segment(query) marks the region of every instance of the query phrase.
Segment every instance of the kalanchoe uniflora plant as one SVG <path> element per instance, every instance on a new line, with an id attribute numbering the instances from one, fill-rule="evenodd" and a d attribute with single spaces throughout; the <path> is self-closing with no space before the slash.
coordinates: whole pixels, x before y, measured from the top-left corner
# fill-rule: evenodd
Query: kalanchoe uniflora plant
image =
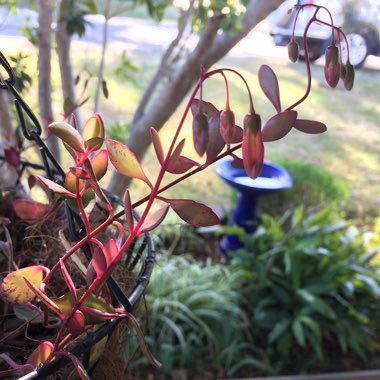
<path id="1" fill-rule="evenodd" d="M 339 79 L 342 79 L 345 88 L 349 91 L 353 88 L 354 79 L 355 75 L 353 66 L 350 62 L 348 43 L 345 33 L 339 28 L 334 25 L 332 16 L 330 12 L 326 7 L 313 4 L 305 4 L 301 5 L 295 5 L 293 9 L 296 13 L 295 21 L 293 27 L 293 31 L 291 39 L 288 45 L 288 54 L 289 58 L 292 62 L 296 62 L 299 56 L 299 46 L 294 37 L 294 32 L 298 16 L 305 7 L 313 7 L 315 10 L 304 30 L 303 40 L 305 59 L 308 71 L 308 75 L 310 80 L 310 67 L 307 40 L 308 31 L 313 23 L 319 23 L 331 28 L 331 41 L 325 52 L 325 60 L 324 71 L 326 81 L 330 87 L 334 88 L 338 85 Z M 327 12 L 330 18 L 330 23 L 325 22 L 318 17 L 319 12 Z M 342 43 L 346 47 L 347 53 L 346 62 L 343 62 L 342 57 Z"/>
<path id="2" fill-rule="evenodd" d="M 151 127 L 151 137 L 158 163 L 158 170 L 155 176 L 149 178 L 130 148 L 120 142 L 105 138 L 105 129 L 101 116 L 97 113 L 87 121 L 80 134 L 75 123 L 55 122 L 49 126 L 50 132 L 61 139 L 64 146 L 73 158 L 73 165 L 68 169 L 62 183 L 57 183 L 39 176 L 40 183 L 58 196 L 64 197 L 72 209 L 83 219 L 86 235 L 71 247 L 61 233 L 66 252 L 52 268 L 41 265 L 17 268 L 6 276 L 1 285 L 2 298 L 8 303 L 18 308 L 32 309 L 38 312 L 42 324 L 46 327 L 56 329 L 54 340 L 42 342 L 28 357 L 25 364 L 15 363 L 5 352 L 0 356 L 13 370 L 16 375 L 28 373 L 39 365 L 52 361 L 55 357 L 64 355 L 70 358 L 82 379 L 88 379 L 85 369 L 74 355 L 64 348 L 78 335 L 92 330 L 109 319 L 128 318 L 137 330 L 141 347 L 152 364 L 159 365 L 149 352 L 135 319 L 131 313 L 112 305 L 107 288 L 106 281 L 119 261 L 126 255 L 133 241 L 139 236 L 156 228 L 164 219 L 170 209 L 186 222 L 196 226 L 206 226 L 218 224 L 218 217 L 210 208 L 194 200 L 166 197 L 164 192 L 181 181 L 199 172 L 214 162 L 226 156 L 233 156 L 233 165 L 244 167 L 248 176 L 254 179 L 260 175 L 264 158 L 264 143 L 280 140 L 294 128 L 304 133 L 317 134 L 326 132 L 326 126 L 321 122 L 301 119 L 295 108 L 306 99 L 310 92 L 311 76 L 306 44 L 305 47 L 306 62 L 309 82 L 304 96 L 296 102 L 284 109 L 281 103 L 278 80 L 273 70 L 267 65 L 261 66 L 258 75 L 261 89 L 274 107 L 276 113 L 262 125 L 261 119 L 254 106 L 252 94 L 247 82 L 241 74 L 232 69 L 221 68 L 206 72 L 201 69 L 201 75 L 190 97 L 169 148 L 165 151 L 157 131 Z M 136 200 L 128 188 L 125 192 L 123 210 L 117 212 L 99 184 L 99 180 L 107 174 L 109 161 L 121 175 L 145 182 L 149 195 Z M 247 115 L 238 118 L 242 121 L 242 128 L 235 124 L 235 114 L 231 109 L 229 82 L 232 78 L 243 81 L 247 94 Z M 68 268 L 69 260 L 85 244 L 89 244 L 92 259 L 82 275 L 86 278 L 87 287 L 76 283 Z M 217 76 L 223 76 L 226 92 L 225 107 L 221 111 L 211 103 L 203 99 L 202 89 L 206 82 Z M 325 70 L 328 83 L 333 85 L 342 73 L 338 47 L 333 44 L 328 50 Z M 192 131 L 194 149 L 200 158 L 197 162 L 182 154 L 186 140 L 179 141 L 179 136 L 190 110 L 193 118 Z M 89 219 L 89 209 L 95 201 L 102 205 L 107 214 L 106 219 L 97 223 Z M 50 285 L 59 271 L 67 287 L 59 296 L 51 294 Z M 347 60 L 343 77 L 346 88 L 351 88 L 353 83 L 353 68 Z M 102 238 L 98 235 L 111 225 L 117 226 L 118 236 L 115 240 Z M 294 38 L 289 49 L 291 61 L 295 61 L 299 52 Z M 311 22 L 322 22 L 316 17 L 321 7 L 316 6 L 316 11 L 305 31 L 305 37 Z M 133 211 L 138 206 L 143 206 L 138 222 L 133 218 Z M 169 183 L 165 177 L 166 173 L 177 174 L 177 178 Z M 341 36 L 345 35 L 331 23 L 330 27 Z M 122 227 L 121 220 L 125 222 L 126 230 Z"/>

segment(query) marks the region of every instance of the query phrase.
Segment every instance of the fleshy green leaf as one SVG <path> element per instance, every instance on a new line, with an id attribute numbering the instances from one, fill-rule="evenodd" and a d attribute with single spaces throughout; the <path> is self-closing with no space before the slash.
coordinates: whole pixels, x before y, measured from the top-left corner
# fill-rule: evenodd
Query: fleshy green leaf
<path id="1" fill-rule="evenodd" d="M 128 177 L 133 178 L 139 179 L 147 183 L 149 187 L 153 187 L 146 176 L 143 170 L 134 153 L 125 145 L 115 140 L 108 139 L 106 143 L 109 154 L 110 159 L 116 170 L 121 174 Z"/>
<path id="2" fill-rule="evenodd" d="M 281 111 L 281 107 L 279 87 L 277 78 L 275 73 L 270 67 L 266 65 L 262 65 L 259 70 L 258 75 L 260 85 L 264 93 L 273 105 L 278 113 L 282 112 Z"/>
<path id="3" fill-rule="evenodd" d="M 170 206 L 170 204 L 166 204 L 153 213 L 150 217 L 149 215 L 140 228 L 138 233 L 141 234 L 148 232 L 156 228 L 163 221 L 169 210 Z"/>
<path id="4" fill-rule="evenodd" d="M 288 110 L 283 112 L 282 112 L 275 115 L 266 122 L 262 129 L 262 136 L 264 142 L 268 142 L 278 140 L 282 138 L 291 130 L 295 123 L 297 116 L 297 112 L 292 110 Z"/>
<path id="5" fill-rule="evenodd" d="M 219 217 L 215 214 L 211 208 L 201 203 L 196 202 L 192 200 L 186 199 L 167 199 L 163 199 L 168 202 L 172 208 L 181 219 L 190 224 L 198 227 L 202 227 L 215 225 L 220 223 Z"/>
<path id="6" fill-rule="evenodd" d="M 19 269 L 8 274 L 4 279 L 1 285 L 1 292 L 3 297 L 6 301 L 14 304 L 21 305 L 25 304 L 29 302 L 35 298 L 35 294 L 24 281 L 24 277 L 28 278 L 30 283 L 37 287 L 41 285 L 44 277 L 44 273 L 48 273 L 50 271 L 45 267 L 37 265 Z"/>
<path id="7" fill-rule="evenodd" d="M 164 160 L 164 153 L 162 145 L 158 132 L 152 127 L 151 126 L 150 131 L 152 141 L 156 154 L 158 160 L 160 164 L 162 164 Z"/>
<path id="8" fill-rule="evenodd" d="M 295 121 L 294 128 L 295 128 L 300 131 L 305 133 L 312 134 L 319 134 L 323 133 L 327 131 L 327 129 L 326 125 L 322 123 L 317 121 L 309 120 L 298 119 Z"/>
<path id="9" fill-rule="evenodd" d="M 44 341 L 46 342 L 43 342 L 32 352 L 28 358 L 26 363 L 32 365 L 35 367 L 46 362 L 46 361 L 52 353 L 54 349 L 54 345 L 50 342 L 48 341 Z"/>
<path id="10" fill-rule="evenodd" d="M 47 127 L 54 135 L 58 137 L 69 146 L 78 152 L 84 152 L 85 150 L 84 142 L 82 137 L 76 129 L 69 124 L 64 122 L 54 122 Z"/>

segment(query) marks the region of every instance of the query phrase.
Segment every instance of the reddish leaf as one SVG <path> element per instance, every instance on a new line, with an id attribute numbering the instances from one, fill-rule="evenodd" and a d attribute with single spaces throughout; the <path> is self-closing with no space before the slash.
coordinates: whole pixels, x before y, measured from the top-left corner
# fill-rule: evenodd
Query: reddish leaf
<path id="1" fill-rule="evenodd" d="M 159 225 L 161 224 L 168 212 L 171 204 L 167 204 L 160 208 L 144 221 L 139 230 L 138 233 L 141 234 L 148 232 L 154 229 Z"/>
<path id="2" fill-rule="evenodd" d="M 73 167 L 69 168 L 70 171 L 76 178 L 84 180 L 89 180 L 90 178 L 89 174 L 83 169 L 79 167 Z"/>
<path id="3" fill-rule="evenodd" d="M 226 144 L 230 144 L 232 143 L 236 128 L 235 119 L 234 113 L 230 110 L 226 109 L 221 112 L 220 117 L 220 133 L 223 139 Z"/>
<path id="4" fill-rule="evenodd" d="M 268 142 L 278 140 L 282 138 L 291 130 L 295 123 L 297 116 L 297 112 L 292 110 L 288 110 L 275 115 L 268 120 L 262 129 L 262 137 L 264 142 Z"/>
<path id="5" fill-rule="evenodd" d="M 15 212 L 17 216 L 28 224 L 32 224 L 36 223 L 44 218 L 51 209 L 49 205 L 40 203 L 35 201 L 31 199 L 25 199 L 21 198 L 13 201 L 12 205 Z"/>
<path id="6" fill-rule="evenodd" d="M 41 176 L 37 176 L 38 180 L 47 188 L 52 191 L 56 193 L 61 194 L 68 196 L 75 197 L 75 194 L 74 194 L 69 191 L 64 187 L 48 179 Z M 76 177 L 74 176 L 73 176 L 74 178 Z"/>
<path id="7" fill-rule="evenodd" d="M 115 240 L 110 239 L 106 245 L 102 249 L 99 245 L 94 249 L 93 258 L 92 260 L 93 266 L 98 278 L 102 277 L 104 273 L 110 266 L 115 258 L 119 252 L 117 245 Z"/>
<path id="8" fill-rule="evenodd" d="M 125 315 L 116 313 L 111 313 L 102 311 L 86 306 L 82 305 L 80 308 L 82 311 L 92 315 L 93 316 L 100 320 L 105 321 L 110 320 L 116 318 L 121 318 L 125 317 Z"/>
<path id="9" fill-rule="evenodd" d="M 49 271 L 46 267 L 40 266 L 29 266 L 31 267 L 22 268 L 12 272 L 7 275 L 4 279 L 1 285 L 1 292 L 4 299 L 8 302 L 14 304 L 21 305 L 25 304 L 29 302 L 35 298 L 35 294 L 24 281 L 24 278 L 27 277 L 31 283 L 38 287 L 40 286 L 42 282 L 44 277 L 44 273 L 48 273 Z"/>
<path id="10" fill-rule="evenodd" d="M 33 175 L 29 175 L 28 180 L 27 179 L 28 183 L 29 189 L 31 189 L 35 186 L 36 182 L 36 177 Z"/>
<path id="11" fill-rule="evenodd" d="M 162 145 L 158 132 L 152 127 L 151 126 L 150 131 L 152 141 L 156 154 L 158 160 L 160 164 L 162 164 L 164 160 L 164 153 Z"/>
<path id="12" fill-rule="evenodd" d="M 66 268 L 64 263 L 62 259 L 60 258 L 59 260 L 60 268 L 64 278 L 66 284 L 74 300 L 77 302 L 76 293 L 76 289 L 72 279 Z"/>
<path id="13" fill-rule="evenodd" d="M 167 165 L 166 170 L 170 173 L 176 174 L 180 174 L 184 173 L 190 169 L 195 166 L 199 166 L 200 165 L 196 162 L 186 157 L 180 155 L 183 149 L 185 143 L 185 139 L 183 139 L 177 146 L 170 158 Z"/>
<path id="14" fill-rule="evenodd" d="M 212 103 L 202 100 L 201 105 L 201 111 L 206 115 L 207 119 L 214 117 L 217 113 L 218 115 L 219 111 Z M 198 99 L 194 99 L 191 105 L 191 109 L 193 116 L 197 114 L 199 111 L 199 106 L 200 100 Z"/>
<path id="15" fill-rule="evenodd" d="M 206 165 L 212 163 L 218 155 L 223 149 L 225 145 L 224 141 L 220 134 L 220 130 L 219 126 L 220 126 L 219 114 L 216 114 L 215 116 L 209 119 L 209 142 L 206 151 L 207 158 L 206 159 Z"/>
<path id="16" fill-rule="evenodd" d="M 63 320 L 64 316 L 61 312 L 57 304 L 51 299 L 42 291 L 32 282 L 26 277 L 24 275 L 23 279 L 29 288 L 35 295 L 37 297 L 49 308 L 54 312 L 61 318 L 62 318 Z"/>
<path id="17" fill-rule="evenodd" d="M 143 170 L 134 153 L 126 146 L 115 140 L 107 139 L 106 143 L 109 154 L 110 159 L 116 170 L 121 174 L 128 177 L 142 180 L 147 183 L 149 187 L 153 187 L 146 176 Z"/>
<path id="18" fill-rule="evenodd" d="M 216 225 L 220 223 L 218 216 L 213 212 L 211 208 L 203 204 L 196 202 L 192 200 L 184 199 L 165 199 L 180 218 L 191 225 L 199 227 Z"/>
<path id="19" fill-rule="evenodd" d="M 257 178 L 260 174 L 262 170 L 263 163 L 264 157 L 264 146 L 261 133 L 261 120 L 259 115 L 255 115 L 247 114 L 244 120 L 244 133 L 242 147 L 243 160 L 244 168 L 248 176 L 253 179 Z"/>
<path id="20" fill-rule="evenodd" d="M 302 132 L 310 134 L 319 134 L 323 133 L 328 130 L 327 129 L 326 125 L 322 123 L 317 121 L 309 120 L 297 119 L 293 127 Z"/>
<path id="21" fill-rule="evenodd" d="M 134 220 L 133 215 L 132 206 L 129 189 L 126 189 L 124 196 L 124 210 L 127 223 L 129 230 L 132 231 L 134 227 Z"/>
<path id="22" fill-rule="evenodd" d="M 4 158 L 7 163 L 12 166 L 16 169 L 18 170 L 19 169 L 20 161 L 20 154 L 19 150 L 14 147 L 11 147 L 4 149 Z"/>
<path id="23" fill-rule="evenodd" d="M 54 345 L 50 342 L 46 341 L 44 342 L 43 342 L 32 352 L 28 358 L 26 363 L 31 365 L 35 368 L 39 365 L 45 363 L 52 353 L 54 349 Z"/>
<path id="24" fill-rule="evenodd" d="M 95 176 L 97 180 L 100 180 L 106 174 L 108 167 L 108 153 L 107 149 L 102 149 L 96 154 L 94 156 L 91 160 L 91 165 Z"/>
<path id="25" fill-rule="evenodd" d="M 279 88 L 278 81 L 275 73 L 270 67 L 266 65 L 262 65 L 259 70 L 258 76 L 260 85 L 264 93 L 273 105 L 278 113 L 281 112 L 281 106 Z"/>
<path id="26" fill-rule="evenodd" d="M 234 144 L 241 143 L 243 138 L 243 129 L 238 126 L 236 126 L 233 137 L 232 136 L 231 144 Z"/>
<path id="27" fill-rule="evenodd" d="M 102 119 L 99 113 L 95 113 L 94 115 L 87 120 L 83 128 L 83 136 L 85 143 L 87 147 L 95 149 L 99 149 L 104 141 L 105 131 L 104 124 Z"/>
<path id="28" fill-rule="evenodd" d="M 68 321 L 67 326 L 70 333 L 75 336 L 79 335 L 84 331 L 86 323 L 85 318 L 85 317 L 81 311 L 77 310 L 76 310 L 74 314 Z"/>
<path id="29" fill-rule="evenodd" d="M 82 137 L 76 129 L 69 124 L 64 122 L 54 122 L 47 127 L 52 133 L 58 137 L 69 146 L 78 152 L 85 152 L 84 142 Z"/>
<path id="30" fill-rule="evenodd" d="M 192 124 L 193 138 L 193 142 L 195 150 L 201 158 L 206 151 L 209 140 L 208 131 L 208 121 L 206 116 L 203 112 L 199 112 L 194 115 Z"/>

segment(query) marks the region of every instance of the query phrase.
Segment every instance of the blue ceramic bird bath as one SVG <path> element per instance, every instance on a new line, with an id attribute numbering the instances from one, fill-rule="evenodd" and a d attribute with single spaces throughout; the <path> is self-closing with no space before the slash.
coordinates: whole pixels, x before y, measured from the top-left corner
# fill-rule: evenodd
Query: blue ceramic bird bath
<path id="1" fill-rule="evenodd" d="M 227 158 L 216 163 L 215 168 L 217 175 L 231 186 L 238 191 L 237 202 L 233 214 L 233 219 L 234 223 L 243 228 L 247 233 L 251 233 L 255 230 L 257 223 L 256 209 L 258 200 L 261 195 L 270 194 L 291 188 L 293 183 L 292 178 L 286 170 L 278 166 L 268 162 L 264 162 L 262 171 L 259 177 L 254 180 L 248 177 L 243 168 L 235 168 L 231 166 L 232 158 Z M 235 250 L 242 247 L 242 243 L 237 235 L 225 235 L 221 242 L 221 250 L 224 252 Z"/>

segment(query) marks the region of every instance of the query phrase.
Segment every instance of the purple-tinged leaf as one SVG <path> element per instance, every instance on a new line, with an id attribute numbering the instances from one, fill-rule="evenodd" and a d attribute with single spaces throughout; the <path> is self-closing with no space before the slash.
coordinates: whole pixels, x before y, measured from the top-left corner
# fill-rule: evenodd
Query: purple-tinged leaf
<path id="1" fill-rule="evenodd" d="M 160 164 L 162 164 L 164 160 L 164 153 L 162 145 L 158 132 L 152 127 L 151 126 L 150 131 L 152 141 L 156 154 L 158 160 Z"/>
<path id="2" fill-rule="evenodd" d="M 83 153 L 85 150 L 84 141 L 82 137 L 76 129 L 69 124 L 64 122 L 52 122 L 48 127 L 49 131 L 59 138 L 69 146 L 77 152 Z"/>
<path id="3" fill-rule="evenodd" d="M 75 301 L 75 303 L 77 302 L 76 289 L 72 279 L 69 273 L 68 272 L 66 267 L 62 259 L 60 258 L 59 260 L 60 268 L 64 278 L 66 284 L 68 288 L 70 293 Z"/>
<path id="4" fill-rule="evenodd" d="M 233 154 L 231 154 L 232 158 L 233 158 L 231 162 L 231 166 L 235 168 L 240 169 L 244 168 L 243 159 Z"/>
<path id="5" fill-rule="evenodd" d="M 196 162 L 186 157 L 180 155 L 183 149 L 185 143 L 185 139 L 183 139 L 177 146 L 171 156 L 168 162 L 166 169 L 169 173 L 176 174 L 182 174 L 189 170 L 190 169 L 195 166 L 199 166 L 199 163 Z"/>
<path id="6" fill-rule="evenodd" d="M 126 146 L 115 140 L 108 139 L 106 143 L 109 154 L 110 159 L 116 170 L 121 174 L 128 177 L 143 180 L 149 187 L 153 187 L 146 176 L 143 170 L 134 153 Z"/>
<path id="7" fill-rule="evenodd" d="M 241 127 L 237 126 L 236 126 L 233 137 L 232 136 L 231 144 L 237 144 L 242 142 L 243 136 L 243 129 Z"/>
<path id="8" fill-rule="evenodd" d="M 93 266 L 98 278 L 102 277 L 104 273 L 110 266 L 119 252 L 119 250 L 115 240 L 111 238 L 103 248 L 98 245 L 94 250 L 92 262 Z"/>
<path id="9" fill-rule="evenodd" d="M 94 156 L 90 161 L 95 176 L 98 181 L 106 174 L 108 167 L 108 153 L 107 149 L 102 149 L 96 154 Z"/>
<path id="10" fill-rule="evenodd" d="M 244 133 L 242 147 L 243 162 L 246 173 L 249 177 L 253 179 L 257 178 L 260 174 L 262 170 L 264 157 L 264 146 L 262 137 L 261 132 L 261 119 L 259 115 L 255 114 L 247 114 L 244 119 Z"/>
<path id="11" fill-rule="evenodd" d="M 134 220 L 133 215 L 132 206 L 129 189 L 126 189 L 124 196 L 124 210 L 127 224 L 130 232 L 133 230 L 134 226 Z"/>
<path id="12" fill-rule="evenodd" d="M 293 127 L 302 132 L 310 134 L 319 134 L 323 133 L 327 131 L 327 129 L 326 125 L 322 123 L 317 121 L 309 120 L 297 119 Z"/>
<path id="13" fill-rule="evenodd" d="M 41 176 L 37 176 L 38 180 L 47 188 L 52 191 L 58 194 L 62 194 L 68 196 L 75 197 L 75 194 L 74 194 L 69 191 L 64 187 L 48 179 Z"/>
<path id="14" fill-rule="evenodd" d="M 236 128 L 235 119 L 234 113 L 229 109 L 226 109 L 221 112 L 220 117 L 220 133 L 223 139 L 226 144 L 231 144 L 233 141 L 233 136 L 234 138 Z"/>
<path id="15" fill-rule="evenodd" d="M 53 352 L 54 348 L 54 346 L 51 342 L 47 341 L 44 341 L 32 352 L 28 358 L 26 363 L 31 365 L 35 368 L 41 364 L 45 363 L 49 358 Z"/>
<path id="16" fill-rule="evenodd" d="M 35 176 L 33 175 L 29 175 L 27 180 L 28 182 L 28 186 L 30 190 L 35 186 L 36 182 L 37 181 Z"/>
<path id="17" fill-rule="evenodd" d="M 9 273 L 3 280 L 1 284 L 1 294 L 3 298 L 7 302 L 18 305 L 23 305 L 29 302 L 35 298 L 35 294 L 25 282 L 24 277 L 28 278 L 30 283 L 31 283 L 35 286 L 39 287 L 43 280 L 45 274 L 49 272 L 48 268 L 38 265 L 19 269 L 15 271 Z"/>
<path id="18" fill-rule="evenodd" d="M 165 199 L 178 216 L 187 223 L 197 227 L 202 227 L 215 225 L 220 223 L 218 216 L 213 212 L 211 208 L 201 203 L 196 202 L 192 200 L 186 199 Z"/>
<path id="19" fill-rule="evenodd" d="M 6 162 L 17 170 L 19 169 L 20 163 L 20 151 L 14 147 L 11 147 L 4 149 L 4 156 L 5 162 Z"/>
<path id="20" fill-rule="evenodd" d="M 18 376 L 26 374 L 34 370 L 33 366 L 29 364 L 23 364 L 21 365 L 17 363 L 8 355 L 4 353 L 0 353 L 0 359 L 4 361 L 14 370 L 12 374 L 12 378 L 16 377 L 14 376 L 20 377 Z M 6 376 L 9 378 L 7 375 Z"/>
<path id="21" fill-rule="evenodd" d="M 206 151 L 209 140 L 208 131 L 208 120 L 205 114 L 201 112 L 199 112 L 194 115 L 192 123 L 193 139 L 194 148 L 198 155 L 202 157 Z"/>
<path id="22" fill-rule="evenodd" d="M 138 232 L 138 234 L 142 234 L 146 232 L 148 232 L 154 229 L 159 225 L 160 225 L 166 216 L 169 210 L 170 206 L 170 204 L 166 204 L 153 213 L 152 215 L 146 218 L 146 219 L 141 226 Z"/>
<path id="23" fill-rule="evenodd" d="M 22 220 L 29 224 L 34 224 L 42 220 L 48 213 L 51 209 L 50 205 L 40 203 L 31 199 L 18 198 L 20 199 L 15 199 L 12 203 L 13 208 L 17 216 Z"/>
<path id="24" fill-rule="evenodd" d="M 281 112 L 281 107 L 279 87 L 277 77 L 273 70 L 267 65 L 262 65 L 259 70 L 258 75 L 260 85 L 264 93 L 273 105 L 277 112 Z"/>
<path id="25" fill-rule="evenodd" d="M 225 145 L 224 141 L 220 134 L 220 123 L 219 112 L 216 115 L 209 119 L 209 142 L 206 151 L 207 158 L 206 159 L 206 165 L 212 163 L 223 149 Z"/>
<path id="26" fill-rule="evenodd" d="M 220 112 L 212 103 L 202 100 L 201 105 L 201 111 L 206 115 L 207 119 L 209 119 L 213 117 Z M 191 111 L 194 117 L 199 111 L 199 106 L 200 100 L 195 98 L 192 102 L 191 107 Z"/>
<path id="27" fill-rule="evenodd" d="M 269 142 L 281 139 L 291 130 L 295 123 L 297 116 L 297 112 L 292 110 L 287 110 L 275 115 L 266 122 L 262 129 L 262 138 L 264 142 Z"/>

